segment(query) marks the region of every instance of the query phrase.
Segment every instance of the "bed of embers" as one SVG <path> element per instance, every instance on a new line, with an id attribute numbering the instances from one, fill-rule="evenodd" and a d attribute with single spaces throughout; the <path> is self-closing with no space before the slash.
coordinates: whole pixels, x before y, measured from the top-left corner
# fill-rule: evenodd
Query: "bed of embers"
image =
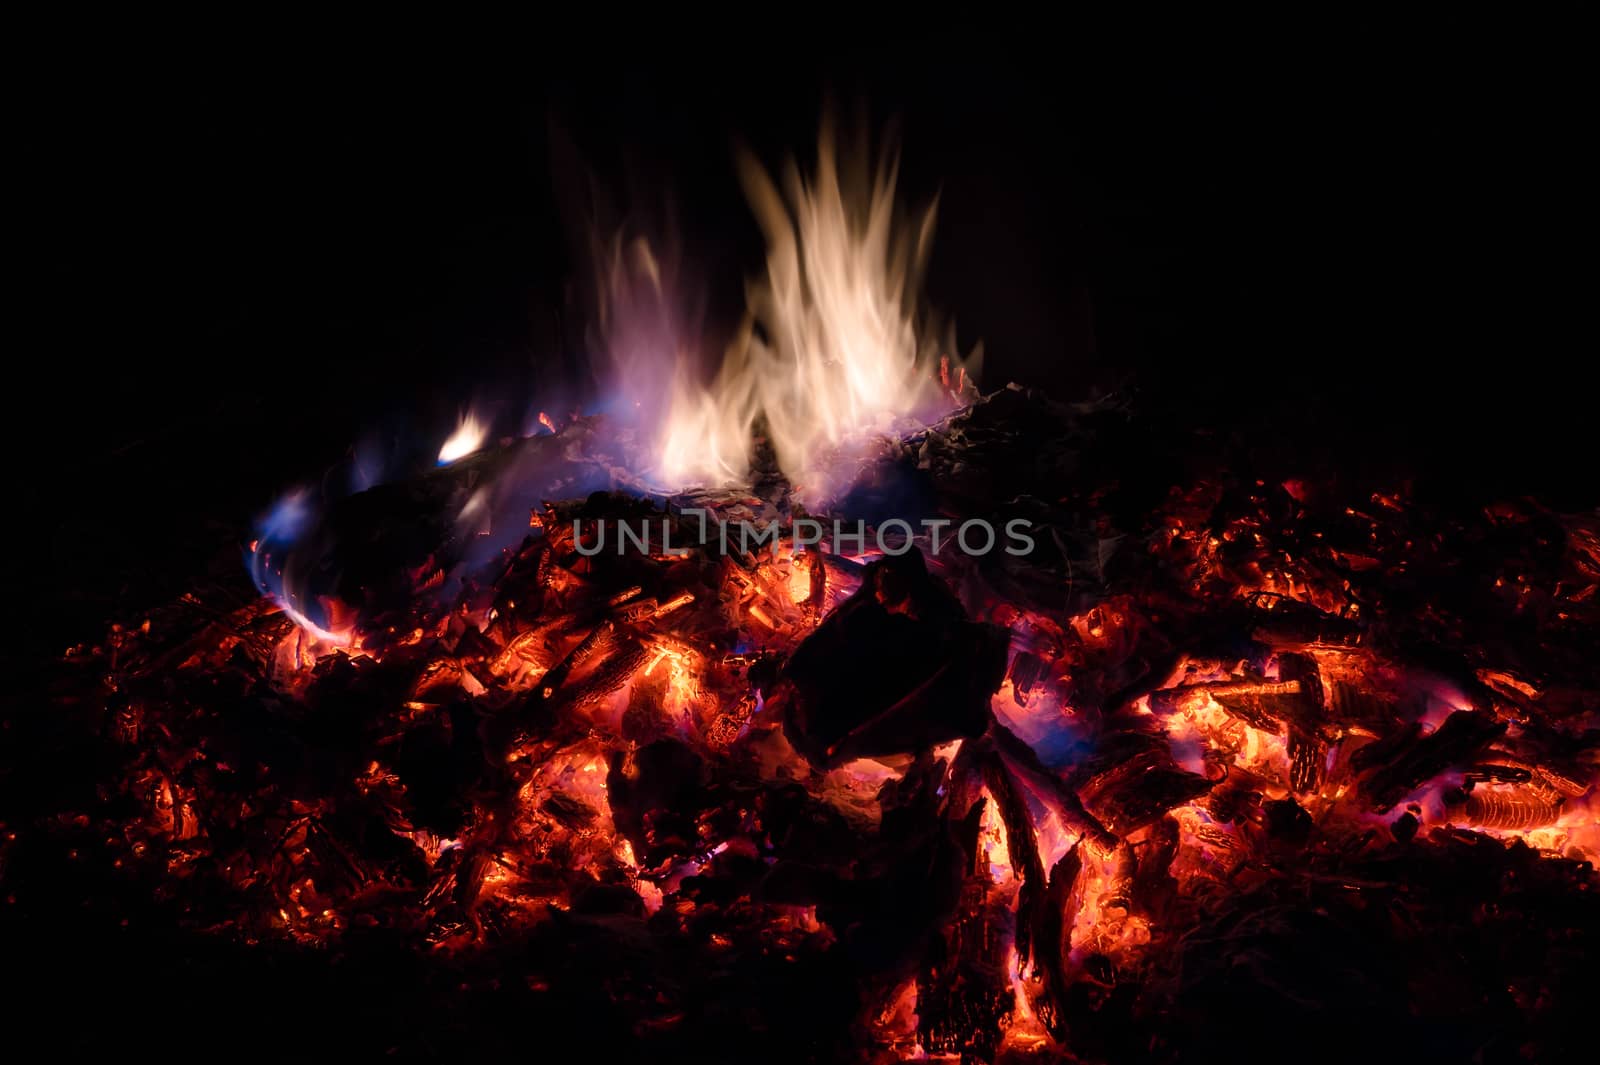
<path id="1" fill-rule="evenodd" d="M 963 1061 L 1312 1060 L 1346 1054 L 1496 1060 L 1582 1056 L 1590 1044 L 1585 974 L 1596 958 L 1600 675 L 1600 523 L 1510 500 L 1463 511 L 1328 477 L 1272 478 L 1200 444 L 1164 481 L 1120 475 L 1116 457 L 1141 429 L 1115 404 L 1069 408 L 1008 388 L 885 450 L 829 517 L 1029 518 L 1039 547 L 1028 557 L 921 549 L 893 558 L 838 543 L 804 551 L 577 553 L 573 518 L 676 517 L 687 504 L 784 521 L 797 514 L 780 481 L 665 504 L 604 492 L 571 499 L 530 491 L 526 540 L 470 581 L 449 568 L 416 515 L 449 510 L 495 453 L 347 502 L 342 533 L 376 560 L 343 584 L 351 619 L 335 641 L 320 638 L 247 586 L 214 582 L 68 653 L 52 686 L 53 709 L 99 735 L 95 801 L 4 828 L 9 860 L 54 840 L 187 935 L 268 957 L 305 956 L 353 975 L 398 965 L 414 985 L 403 1030 L 370 1025 L 337 1046 L 449 1056 L 467 1051 L 583 1047 L 597 1060 L 647 1052 L 667 1060 Z M 604 466 L 604 427 L 578 420 L 516 446 Z"/>

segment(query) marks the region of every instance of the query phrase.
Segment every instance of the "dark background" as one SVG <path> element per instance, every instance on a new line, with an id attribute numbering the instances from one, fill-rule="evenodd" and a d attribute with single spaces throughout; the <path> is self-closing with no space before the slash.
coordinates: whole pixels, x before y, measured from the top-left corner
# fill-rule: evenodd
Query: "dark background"
<path id="1" fill-rule="evenodd" d="M 552 128 L 575 147 L 620 218 L 660 230 L 669 218 L 718 322 L 738 315 L 744 277 L 761 267 L 761 242 L 736 181 L 731 149 L 742 142 L 770 165 L 813 146 L 823 96 L 877 124 L 898 121 L 907 198 L 942 197 L 928 295 L 988 357 L 986 387 L 1018 379 L 1067 399 L 1127 388 L 1150 417 L 1245 437 L 1294 461 L 1394 470 L 1488 494 L 1533 492 L 1566 506 L 1591 506 L 1598 495 L 1585 435 L 1593 346 L 1574 329 L 1592 236 L 1584 95 L 1573 26 L 1438 21 L 1403 25 L 1018 26 L 1012 32 L 858 37 L 840 27 L 825 45 L 775 31 L 724 44 L 644 37 L 631 43 L 569 31 L 399 45 L 375 35 L 324 45 L 315 34 L 226 34 L 201 49 L 176 29 L 39 36 L 13 102 L 27 343 L 14 351 L 10 455 L 21 476 L 16 562 L 38 614 L 29 635 L 42 642 L 97 636 L 107 617 L 180 590 L 192 551 L 246 537 L 249 519 L 285 486 L 317 475 L 363 435 L 404 425 L 434 441 L 473 394 L 517 395 L 571 366 L 585 323 L 573 286 L 589 269 L 574 253 L 571 152 L 551 153 Z"/>

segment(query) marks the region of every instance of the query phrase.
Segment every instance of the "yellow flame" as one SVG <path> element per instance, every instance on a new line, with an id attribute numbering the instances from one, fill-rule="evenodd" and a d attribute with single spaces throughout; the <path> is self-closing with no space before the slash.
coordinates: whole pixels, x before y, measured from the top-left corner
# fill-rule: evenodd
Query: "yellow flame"
<path id="1" fill-rule="evenodd" d="M 918 296 L 933 229 L 933 207 L 906 226 L 896 215 L 894 193 L 898 165 L 892 156 L 881 161 L 869 180 L 854 186 L 841 181 L 838 157 L 826 128 L 820 140 L 817 169 L 808 182 L 791 163 L 782 195 L 761 166 L 746 158 L 742 166 L 746 189 L 768 243 L 766 275 L 747 288 L 750 324 L 727 352 L 719 374 L 707 389 L 675 382 L 661 465 L 669 481 L 724 483 L 746 475 L 752 430 L 762 419 L 782 469 L 797 483 L 825 491 L 827 467 L 843 445 L 893 428 L 907 418 L 941 412 L 956 399 L 939 384 L 939 362 L 952 353 L 919 327 Z M 956 374 L 965 387 L 970 374 Z"/>
<path id="2" fill-rule="evenodd" d="M 474 453 L 482 447 L 488 433 L 488 425 L 473 412 L 469 411 L 461 417 L 457 428 L 446 440 L 439 451 L 438 462 L 442 465 L 449 464 Z"/>

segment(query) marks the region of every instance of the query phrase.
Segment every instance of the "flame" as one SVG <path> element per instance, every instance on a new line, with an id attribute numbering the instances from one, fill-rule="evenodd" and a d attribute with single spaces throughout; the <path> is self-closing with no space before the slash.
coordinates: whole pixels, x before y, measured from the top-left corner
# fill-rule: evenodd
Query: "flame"
<path id="1" fill-rule="evenodd" d="M 788 590 L 791 602 L 797 605 L 807 603 L 811 597 L 812 574 L 812 560 L 804 554 L 791 558 L 788 582 Z"/>
<path id="2" fill-rule="evenodd" d="M 1006 827 L 997 802 L 984 790 L 984 805 L 980 818 L 979 847 L 984 853 L 993 883 L 1004 885 L 1015 881 L 1015 875 L 1010 864 L 1010 853 Z"/>
<path id="3" fill-rule="evenodd" d="M 831 135 L 823 130 L 815 172 L 808 181 L 791 164 L 781 194 L 765 171 L 747 158 L 742 165 L 746 190 L 768 242 L 766 275 L 746 291 L 751 324 L 727 351 L 721 370 L 709 388 L 675 387 L 660 468 L 669 481 L 726 483 L 748 473 L 751 432 L 763 423 L 781 468 L 796 482 L 812 492 L 828 492 L 830 475 L 868 434 L 891 431 L 906 421 L 939 414 L 954 405 L 948 354 L 919 319 L 920 280 L 932 238 L 934 211 L 931 207 L 908 226 L 897 216 L 894 194 L 898 165 L 892 154 L 880 161 L 867 184 L 843 183 Z M 962 366 L 954 377 L 965 390 L 971 377 Z"/>
<path id="4" fill-rule="evenodd" d="M 271 598 L 300 629 L 319 643 L 335 647 L 349 646 L 353 641 L 353 626 L 332 624 L 325 627 L 308 614 L 306 602 L 309 598 L 300 580 L 303 575 L 294 565 L 293 551 L 315 522 L 315 508 L 309 492 L 302 489 L 285 494 L 261 521 L 257 537 L 249 544 L 248 563 L 252 579 L 260 591 Z"/>
<path id="5" fill-rule="evenodd" d="M 469 411 L 462 416 L 455 431 L 446 439 L 439 452 L 438 465 L 448 465 L 479 450 L 483 445 L 488 433 L 488 424 L 479 418 L 475 412 Z"/>
<path id="6" fill-rule="evenodd" d="M 701 684 L 699 676 L 701 657 L 698 653 L 684 646 L 665 644 L 659 646 L 643 672 L 643 676 L 648 677 L 664 671 L 667 677 L 667 692 L 663 704 L 669 713 L 676 716 L 686 713 L 696 704 L 701 694 Z"/>

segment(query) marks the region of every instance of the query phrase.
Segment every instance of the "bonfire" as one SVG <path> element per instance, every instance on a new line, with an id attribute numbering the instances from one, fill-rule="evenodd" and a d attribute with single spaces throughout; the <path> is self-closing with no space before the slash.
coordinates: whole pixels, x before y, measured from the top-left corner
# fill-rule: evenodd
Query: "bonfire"
<path id="1" fill-rule="evenodd" d="M 1352 1028 L 1386 1025 L 1397 1051 L 1497 1058 L 1574 1051 L 1584 1038 L 1575 982 L 1595 944 L 1600 523 L 1513 499 L 1461 513 L 1415 499 L 1406 485 L 1262 476 L 1245 454 L 1163 432 L 1121 396 L 1067 405 L 1019 386 L 987 385 L 918 302 L 932 218 L 900 213 L 888 164 L 861 190 L 842 182 L 826 140 L 813 174 L 745 175 L 770 244 L 766 274 L 751 285 L 749 325 L 708 375 L 673 318 L 672 270 L 638 241 L 609 243 L 596 336 L 613 401 L 602 410 L 532 414 L 516 433 L 473 411 L 439 444 L 438 464 L 353 493 L 292 492 L 245 536 L 246 566 L 67 652 L 54 698 L 93 727 L 107 752 L 97 801 L 6 831 L 70 839 L 114 867 L 123 892 L 157 901 L 184 931 L 251 952 L 296 952 L 362 967 L 406 957 L 423 1006 L 446 1016 L 473 995 L 509 995 L 536 1027 L 459 1039 L 458 1048 L 571 1045 L 685 1061 L 1197 1061 L 1253 1052 L 1307 1061 L 1353 1045 Z M 1119 457 L 1138 447 L 1172 456 L 1167 480 L 1125 477 Z"/>

